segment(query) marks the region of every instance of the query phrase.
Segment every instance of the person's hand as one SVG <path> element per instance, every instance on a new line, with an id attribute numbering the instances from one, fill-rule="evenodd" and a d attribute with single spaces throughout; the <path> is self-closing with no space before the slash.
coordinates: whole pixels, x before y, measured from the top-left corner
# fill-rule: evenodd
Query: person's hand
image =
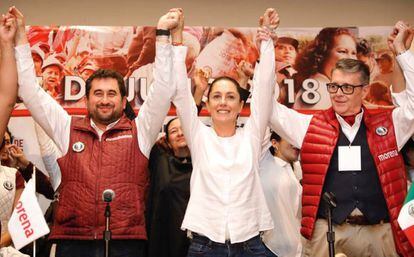
<path id="1" fill-rule="evenodd" d="M 208 66 L 206 66 L 201 69 L 197 68 L 195 71 L 193 78 L 196 89 L 203 93 L 205 92 L 208 87 L 208 82 L 211 77 L 212 73 L 212 69 Z"/>
<path id="2" fill-rule="evenodd" d="M 164 15 L 160 17 L 159 21 L 158 22 L 157 29 L 167 30 L 171 30 L 177 27 L 178 26 L 180 13 L 176 9 L 172 9 Z"/>
<path id="3" fill-rule="evenodd" d="M 15 6 L 13 6 L 9 8 L 9 12 L 8 13 L 16 18 L 17 24 L 17 30 L 15 38 L 15 44 L 18 45 L 24 44 L 28 43 L 28 42 L 25 29 L 25 20 L 24 15 L 20 12 L 22 11 L 18 10 Z"/>
<path id="4" fill-rule="evenodd" d="M 253 75 L 254 71 L 251 64 L 248 62 L 244 60 L 243 60 L 236 64 L 236 69 L 238 76 L 238 81 L 241 87 L 245 89 L 248 89 L 248 81 Z"/>
<path id="5" fill-rule="evenodd" d="M 17 26 L 16 18 L 9 14 L 5 14 L 7 15 L 2 15 L 0 23 L 0 41 L 2 46 L 9 45 L 14 45 L 14 39 L 16 34 Z"/>
<path id="6" fill-rule="evenodd" d="M 387 40 L 388 46 L 391 51 L 396 55 L 405 51 L 410 48 L 411 45 L 413 40 L 414 34 L 414 29 L 410 27 L 410 25 L 402 21 L 398 21 L 395 25 L 393 30 L 392 32 L 389 36 Z"/>
<path id="7" fill-rule="evenodd" d="M 270 32 L 269 28 L 265 27 L 260 27 L 257 29 L 256 40 L 257 48 L 260 53 L 260 46 L 262 41 L 266 41 L 270 39 Z"/>
<path id="8" fill-rule="evenodd" d="M 21 148 L 13 144 L 12 144 L 8 146 L 8 150 L 10 155 L 15 161 L 15 163 L 16 167 L 21 168 L 26 168 L 29 164 L 30 163 L 25 156 Z"/>
<path id="9" fill-rule="evenodd" d="M 182 8 L 174 8 L 169 10 L 171 11 L 169 12 L 176 12 L 178 15 L 178 20 L 177 25 L 176 27 L 171 29 L 172 42 L 174 43 L 181 44 L 183 40 L 184 21 L 184 16 Z"/>
<path id="10" fill-rule="evenodd" d="M 262 27 L 266 27 L 268 28 L 270 32 L 270 36 L 274 43 L 275 44 L 276 44 L 277 38 L 276 29 L 278 28 L 280 21 L 279 15 L 278 14 L 275 9 L 271 8 L 267 8 L 263 16 L 260 16 L 259 21 L 259 26 Z"/>

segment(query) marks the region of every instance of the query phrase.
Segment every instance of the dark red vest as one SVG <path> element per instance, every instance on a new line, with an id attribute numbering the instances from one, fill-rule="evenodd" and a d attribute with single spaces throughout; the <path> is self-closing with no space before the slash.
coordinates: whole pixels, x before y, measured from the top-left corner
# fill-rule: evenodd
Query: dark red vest
<path id="1" fill-rule="evenodd" d="M 404 163 L 401 156 L 398 151 L 392 119 L 392 110 L 387 110 L 374 113 L 364 109 L 364 115 L 363 119 L 367 129 L 366 133 L 369 147 L 374 160 L 377 171 L 389 212 L 390 220 L 397 251 L 404 256 L 414 256 L 414 251 L 398 224 L 397 219 L 404 200 L 407 193 L 407 182 Z M 311 121 L 301 149 L 301 161 L 303 173 L 302 220 L 301 234 L 307 239 L 311 239 L 313 232 L 325 178 L 330 161 L 338 140 L 339 132 L 339 123 L 332 108 L 315 114 Z M 375 130 L 380 127 L 385 127 L 387 131 L 386 135 L 380 136 Z"/>
<path id="2" fill-rule="evenodd" d="M 58 160 L 62 175 L 60 190 L 60 195 L 51 235 L 51 239 L 102 239 L 102 233 L 105 227 L 105 220 L 104 213 L 105 205 L 102 199 L 102 192 L 106 189 L 112 189 L 115 193 L 115 197 L 111 204 L 111 227 L 113 239 L 146 239 L 145 220 L 144 215 L 147 190 L 149 184 L 147 166 L 149 162 L 139 149 L 135 122 L 129 120 L 124 115 L 115 126 L 105 132 L 100 140 L 95 130 L 91 127 L 89 118 L 72 118 L 69 148 L 67 154 Z"/>

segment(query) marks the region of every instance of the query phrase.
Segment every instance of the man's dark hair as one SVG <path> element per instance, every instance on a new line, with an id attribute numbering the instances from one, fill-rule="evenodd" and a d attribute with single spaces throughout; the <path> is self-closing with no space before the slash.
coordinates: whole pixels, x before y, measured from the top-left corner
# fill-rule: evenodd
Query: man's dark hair
<path id="1" fill-rule="evenodd" d="M 210 85 L 209 89 L 208 90 L 207 97 L 208 101 L 210 97 L 210 92 L 211 92 L 214 85 L 215 84 L 220 81 L 226 80 L 232 82 L 236 87 L 240 100 L 241 101 L 243 100 L 241 96 L 242 96 L 242 89 L 240 85 L 237 80 L 234 79 L 230 77 L 226 76 L 220 76 L 222 77 L 217 77 Z"/>
<path id="2" fill-rule="evenodd" d="M 99 69 L 93 73 L 86 81 L 86 97 L 89 98 L 89 95 L 91 88 L 92 81 L 96 79 L 106 79 L 111 78 L 117 80 L 118 85 L 121 96 L 121 97 L 125 97 L 126 96 L 126 92 L 125 83 L 123 78 L 121 74 L 116 71 L 107 69 Z"/>
<path id="3" fill-rule="evenodd" d="M 341 59 L 337 62 L 335 68 L 331 71 L 333 72 L 334 70 L 338 70 L 342 71 L 346 73 L 359 73 L 360 75 L 361 83 L 364 85 L 368 85 L 370 80 L 370 70 L 368 66 L 363 62 L 359 60 L 344 58 L 346 59 Z"/>

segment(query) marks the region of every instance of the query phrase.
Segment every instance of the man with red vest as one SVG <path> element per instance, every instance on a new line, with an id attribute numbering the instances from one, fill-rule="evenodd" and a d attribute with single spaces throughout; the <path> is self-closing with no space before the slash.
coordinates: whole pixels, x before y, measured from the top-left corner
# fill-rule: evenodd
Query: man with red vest
<path id="1" fill-rule="evenodd" d="M 373 257 L 414 256 L 414 250 L 401 230 L 397 222 L 397 218 L 407 192 L 407 180 L 403 161 L 399 152 L 414 132 L 414 55 L 408 49 L 411 44 L 413 36 L 413 30 L 402 22 L 398 22 L 394 29 L 394 35 L 390 37 L 392 48 L 396 54 L 396 58 L 405 75 L 407 86 L 406 92 L 407 102 L 403 105 L 392 110 L 368 110 L 361 104 L 369 82 L 369 68 L 361 61 L 349 59 L 340 59 L 332 73 L 332 82 L 326 85 L 330 96 L 332 108 L 310 115 L 301 114 L 275 102 L 271 119 L 271 128 L 293 145 L 301 149 L 301 161 L 303 173 L 302 222 L 301 234 L 308 240 L 304 249 L 304 255 L 313 257 L 328 256 L 328 245 L 326 240 L 327 224 L 326 206 L 321 197 L 326 191 L 336 194 L 337 207 L 333 211 L 333 218 L 335 233 L 335 249 L 337 253 L 343 253 L 350 257 L 373 256 Z"/>
<path id="2" fill-rule="evenodd" d="M 105 228 L 104 205 L 101 193 L 106 189 L 112 189 L 116 195 L 111 204 L 111 222 L 112 238 L 110 248 L 110 256 L 144 256 L 145 241 L 147 237 L 145 227 L 145 203 L 149 181 L 147 167 L 149 154 L 169 109 L 174 90 L 168 88 L 174 85 L 171 80 L 174 60 L 172 46 L 169 42 L 169 30 L 173 30 L 178 24 L 178 11 L 171 11 L 161 17 L 158 23 L 155 66 L 154 71 L 154 82 L 151 86 L 149 94 L 137 117 L 132 121 L 123 114 L 126 103 L 126 90 L 122 76 L 113 70 L 97 70 L 86 82 L 86 102 L 88 113 L 86 117 L 72 117 L 37 84 L 31 52 L 24 30 L 23 15 L 13 6 L 9 13 L 17 17 L 20 25 L 15 47 L 19 87 L 18 93 L 36 121 L 54 141 L 62 153 L 58 161 L 62 174 L 58 202 L 50 238 L 57 241 L 56 257 L 74 256 L 102 256 L 104 247 L 102 234 Z"/>

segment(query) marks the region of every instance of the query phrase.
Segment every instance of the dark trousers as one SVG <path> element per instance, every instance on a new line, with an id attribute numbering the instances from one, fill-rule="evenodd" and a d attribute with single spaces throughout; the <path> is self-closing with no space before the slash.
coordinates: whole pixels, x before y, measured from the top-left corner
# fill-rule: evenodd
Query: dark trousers
<path id="1" fill-rule="evenodd" d="M 56 257 L 104 257 L 104 249 L 105 245 L 103 240 L 56 240 Z M 110 248 L 109 257 L 144 257 L 145 244 L 145 240 L 110 240 Z"/>
<path id="2" fill-rule="evenodd" d="M 261 240 L 260 236 L 256 236 L 244 242 L 231 244 L 230 242 L 223 243 L 219 243 L 212 241 L 206 237 L 194 234 L 190 245 L 187 257 L 266 257 L 266 248 Z"/>

